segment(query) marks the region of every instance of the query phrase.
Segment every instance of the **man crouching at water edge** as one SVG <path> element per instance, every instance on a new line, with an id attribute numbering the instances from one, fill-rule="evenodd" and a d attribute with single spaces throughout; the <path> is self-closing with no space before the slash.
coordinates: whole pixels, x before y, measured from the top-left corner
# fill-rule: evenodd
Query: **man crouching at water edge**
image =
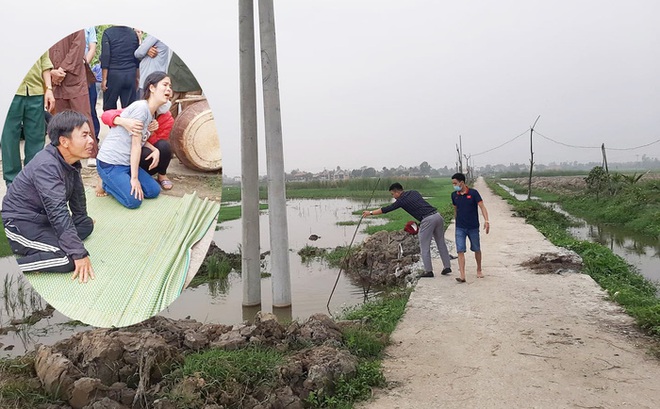
<path id="1" fill-rule="evenodd" d="M 363 217 L 382 214 L 401 208 L 421 223 L 418 235 L 421 253 L 421 257 L 424 265 L 425 271 L 420 277 L 434 277 L 430 250 L 432 237 L 434 239 L 438 248 L 444 268 L 441 273 L 444 275 L 451 273 L 449 253 L 446 244 L 444 236 L 444 219 L 431 204 L 424 200 L 420 193 L 414 190 L 404 191 L 402 185 L 398 183 L 393 183 L 389 188 L 390 193 L 395 200 L 395 202 L 385 207 L 371 211 L 363 211 Z"/>
<path id="2" fill-rule="evenodd" d="M 22 272 L 73 272 L 72 280 L 78 278 L 81 283 L 87 282 L 89 278 L 95 279 L 89 255 L 82 242 L 93 230 L 93 220 L 87 215 L 86 200 L 81 174 L 81 160 L 92 156 L 94 141 L 87 118 L 84 114 L 68 110 L 57 114 L 50 120 L 47 131 L 51 142 L 30 161 L 14 180 L 3 199 L 1 213 L 7 238 L 14 253 L 22 256 L 17 260 Z"/>

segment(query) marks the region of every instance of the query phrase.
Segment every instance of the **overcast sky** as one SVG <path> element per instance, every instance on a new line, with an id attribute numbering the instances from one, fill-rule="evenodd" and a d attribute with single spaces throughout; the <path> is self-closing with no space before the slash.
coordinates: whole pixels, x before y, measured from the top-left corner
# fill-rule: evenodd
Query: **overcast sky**
<path id="1" fill-rule="evenodd" d="M 474 165 L 529 163 L 529 129 L 539 115 L 534 142 L 535 163 L 601 161 L 600 145 L 605 143 L 609 162 L 635 160 L 643 155 L 660 157 L 660 142 L 634 150 L 617 150 L 645 145 L 660 139 L 660 24 L 660 1 L 573 0 L 547 1 L 442 1 L 274 0 L 285 168 L 315 171 L 336 168 L 415 166 L 426 160 L 432 167 L 454 166 L 460 134 L 464 153 L 472 156 Z M 110 10 L 87 1 L 65 1 L 56 12 L 42 12 L 33 26 L 26 26 L 24 16 L 40 2 L 13 2 L 3 6 L 1 48 L 12 73 L 3 72 L 0 91 L 0 114 L 2 122 L 17 84 L 42 51 L 71 31 L 91 25 L 114 24 L 137 26 L 166 42 L 190 65 L 208 97 L 217 122 L 225 175 L 240 176 L 239 78 L 238 55 L 238 0 L 215 2 L 193 0 L 152 2 L 114 1 Z M 266 173 L 263 122 L 260 116 L 260 174 Z M 45 10 L 53 7 L 51 2 L 41 2 Z"/>

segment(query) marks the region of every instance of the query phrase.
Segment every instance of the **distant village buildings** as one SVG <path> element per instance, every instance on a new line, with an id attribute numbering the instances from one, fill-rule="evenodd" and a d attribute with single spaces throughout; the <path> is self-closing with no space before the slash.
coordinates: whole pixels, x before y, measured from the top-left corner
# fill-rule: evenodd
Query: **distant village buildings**
<path id="1" fill-rule="evenodd" d="M 325 182 L 336 182 L 359 178 L 369 178 L 384 177 L 393 178 L 400 177 L 404 178 L 411 177 L 448 177 L 458 171 L 457 166 L 453 167 L 433 168 L 426 162 L 422 162 L 420 165 L 412 167 L 399 166 L 390 168 L 384 167 L 378 170 L 372 167 L 364 166 L 358 169 L 347 170 L 338 166 L 333 169 L 325 169 L 319 172 L 310 172 L 303 170 L 295 169 L 285 175 L 286 182 L 310 182 L 314 181 Z M 519 174 L 529 172 L 529 163 L 510 163 L 508 164 L 487 165 L 476 168 L 476 175 L 484 175 Z M 588 171 L 595 166 L 600 166 L 602 163 L 590 162 L 585 163 L 571 162 L 560 162 L 562 163 L 534 164 L 534 172 Z M 609 166 L 612 171 L 660 169 L 660 160 L 643 155 L 639 162 L 611 163 Z M 240 176 L 230 177 L 223 176 L 223 183 L 230 185 L 240 185 Z M 266 176 L 262 176 L 265 182 Z"/>

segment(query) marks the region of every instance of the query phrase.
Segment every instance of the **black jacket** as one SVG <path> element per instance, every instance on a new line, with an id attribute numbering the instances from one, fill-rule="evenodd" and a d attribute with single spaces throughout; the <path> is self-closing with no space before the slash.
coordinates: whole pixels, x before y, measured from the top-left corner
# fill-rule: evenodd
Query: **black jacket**
<path id="1" fill-rule="evenodd" d="M 10 185 L 6 194 L 3 199 L 1 212 L 3 220 L 22 220 L 34 223 L 36 227 L 50 225 L 55 231 L 59 241 L 59 247 L 68 255 L 75 259 L 84 258 L 88 253 L 77 233 L 75 225 L 81 222 L 87 218 L 86 199 L 81 174 L 81 163 L 77 162 L 71 165 L 66 162 L 56 147 L 48 144 L 42 151 L 38 152 L 17 176 Z"/>

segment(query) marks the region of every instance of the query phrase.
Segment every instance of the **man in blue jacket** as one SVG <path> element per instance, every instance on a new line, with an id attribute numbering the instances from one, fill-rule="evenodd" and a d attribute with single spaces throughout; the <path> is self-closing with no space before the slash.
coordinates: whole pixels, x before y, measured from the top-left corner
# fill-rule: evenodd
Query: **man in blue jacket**
<path id="1" fill-rule="evenodd" d="M 94 139 L 87 116 L 78 112 L 67 110 L 53 116 L 48 125 L 48 133 L 51 143 L 38 153 L 17 176 L 9 187 L 3 200 L 1 213 L 7 238 L 14 253 L 20 256 L 17 261 L 23 272 L 73 272 L 73 278 L 85 282 L 94 275 L 89 255 L 82 242 L 93 230 L 93 220 L 87 215 L 86 200 L 81 174 L 81 159 L 90 158 L 94 149 Z"/>

